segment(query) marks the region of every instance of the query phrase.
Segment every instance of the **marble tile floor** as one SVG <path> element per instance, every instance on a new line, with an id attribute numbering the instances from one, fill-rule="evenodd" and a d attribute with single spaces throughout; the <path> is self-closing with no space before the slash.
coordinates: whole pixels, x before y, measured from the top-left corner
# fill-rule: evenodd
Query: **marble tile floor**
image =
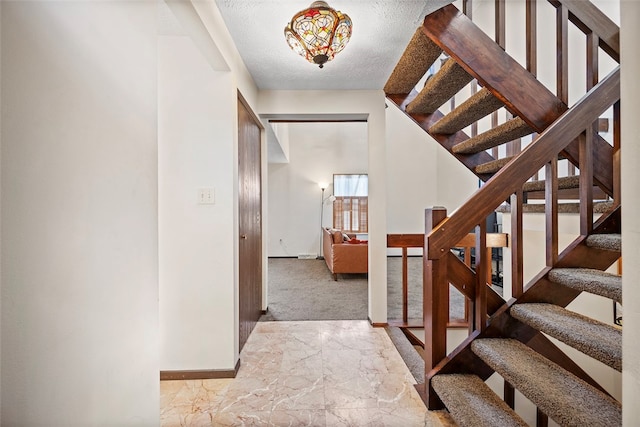
<path id="1" fill-rule="evenodd" d="M 161 381 L 161 426 L 386 426 L 395 427 L 430 426 L 437 427 L 450 425 L 445 415 L 427 411 L 414 387 L 415 381 L 383 328 L 374 328 L 366 321 L 306 321 L 302 322 L 264 322 L 258 323 L 241 353 L 241 365 L 236 379 L 169 381 Z"/>

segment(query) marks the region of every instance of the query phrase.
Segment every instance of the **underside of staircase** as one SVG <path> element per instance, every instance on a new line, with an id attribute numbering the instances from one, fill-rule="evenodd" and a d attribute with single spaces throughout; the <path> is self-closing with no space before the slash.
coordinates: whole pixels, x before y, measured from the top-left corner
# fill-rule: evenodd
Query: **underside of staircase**
<path id="1" fill-rule="evenodd" d="M 534 74 L 519 64 L 452 4 L 427 16 L 422 27 L 418 28 L 384 88 L 387 97 L 485 184 L 449 218 L 442 210 L 427 210 L 427 227 L 425 235 L 425 385 L 422 396 L 430 410 L 445 407 L 459 426 L 527 426 L 514 407 L 513 391 L 518 390 L 537 407 L 540 425 L 545 425 L 547 417 L 564 426 L 621 426 L 621 405 L 552 341 L 559 341 L 618 371 L 622 370 L 621 328 L 566 309 L 583 291 L 622 303 L 622 277 L 604 272 L 621 257 L 619 184 L 615 177 L 616 148 L 600 136 L 594 124 L 609 107 L 619 108 L 619 68 L 591 86 L 580 100 L 571 106 L 537 80 Z M 486 230 L 482 224 L 487 215 L 509 200 L 519 234 L 511 237 L 521 241 L 522 211 L 528 194 L 542 194 L 547 220 L 547 266 L 525 286 L 514 287 L 514 299 L 497 304 L 486 283 Z M 445 324 L 442 305 L 450 283 L 460 288 L 473 305 L 473 329 L 468 338 L 450 354 L 444 354 Z M 581 213 L 580 236 L 559 254 L 557 244 L 559 201 L 565 193 L 579 195 L 572 205 Z M 447 255 L 453 244 L 475 227 L 477 239 L 476 256 L 479 264 L 467 271 Z M 590 23 L 586 17 L 599 13 L 590 2 L 549 1 L 584 32 Z M 600 27 L 588 31 L 599 36 L 591 43 L 616 58 L 615 36 L 602 36 L 616 31 L 617 27 L 599 14 Z M 507 120 L 481 133 L 466 134 L 468 127 L 501 109 L 508 111 Z M 445 114 L 440 109 L 473 81 L 480 88 Z M 506 148 L 507 155 L 498 159 L 495 148 L 530 135 L 532 142 L 523 150 Z M 484 383 L 495 372 L 505 380 L 505 396 L 499 396 Z M 565 159 L 580 169 L 580 175 L 558 177 L 557 160 Z M 592 221 L 598 198 L 607 200 L 597 221 Z M 522 250 L 515 241 L 512 256 L 522 258 Z M 545 169 L 545 179 L 536 180 L 539 169 Z"/>

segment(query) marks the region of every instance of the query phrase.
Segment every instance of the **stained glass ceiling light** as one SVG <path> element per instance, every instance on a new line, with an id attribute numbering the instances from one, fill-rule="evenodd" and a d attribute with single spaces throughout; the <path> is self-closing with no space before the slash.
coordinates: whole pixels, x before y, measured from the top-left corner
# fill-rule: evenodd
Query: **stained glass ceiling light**
<path id="1" fill-rule="evenodd" d="M 292 50 L 312 63 L 318 64 L 321 69 L 326 62 L 333 59 L 336 54 L 343 50 L 350 38 L 352 31 L 352 22 L 348 16 L 332 8 L 324 1 L 315 1 L 306 9 L 301 11 L 294 15 L 291 21 L 285 28 L 284 32 L 286 40 Z"/>

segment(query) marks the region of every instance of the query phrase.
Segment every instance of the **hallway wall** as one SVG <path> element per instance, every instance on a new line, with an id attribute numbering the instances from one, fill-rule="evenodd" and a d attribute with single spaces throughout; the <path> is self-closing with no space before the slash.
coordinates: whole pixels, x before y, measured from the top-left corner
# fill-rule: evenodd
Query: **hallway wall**
<path id="1" fill-rule="evenodd" d="M 640 200 L 638 189 L 640 185 L 640 122 L 638 118 L 640 111 L 640 85 L 637 78 L 640 73 L 640 59 L 637 54 L 637 47 L 640 40 L 640 29 L 637 24 L 637 19 L 640 15 L 640 2 L 633 0 L 622 0 L 621 5 L 621 54 L 623 67 L 621 73 L 622 137 L 622 182 L 623 216 L 622 223 L 623 245 L 622 249 L 623 267 L 623 298 L 624 304 L 623 319 L 623 425 L 631 427 L 637 424 L 640 417 L 640 407 L 637 403 L 640 392 L 640 341 L 637 334 L 640 329 L 640 288 L 638 284 L 640 279 Z"/>
<path id="2" fill-rule="evenodd" d="M 2 2 L 2 165 L 2 336 L 2 426 L 61 425 L 157 425 L 159 421 L 157 189 L 156 100 L 156 5 L 151 2 Z"/>
<path id="3" fill-rule="evenodd" d="M 425 233 L 425 209 L 434 206 L 445 206 L 450 214 L 467 200 L 478 187 L 478 180 L 475 175 L 413 121 L 388 100 L 389 107 L 385 111 L 386 119 L 387 183 L 387 232 L 395 234 L 406 233 Z M 396 254 L 400 254 L 400 249 L 392 250 Z M 418 254 L 422 253 L 422 249 L 413 251 Z"/>
<path id="4" fill-rule="evenodd" d="M 234 225 L 234 212 L 237 202 L 234 196 L 235 168 L 237 157 L 234 144 L 235 128 L 235 109 L 228 106 L 235 104 L 237 96 L 233 86 L 231 72 L 213 71 L 190 37 L 183 36 L 161 36 L 158 42 L 158 137 L 159 207 L 160 367 L 161 371 L 190 370 L 233 370 L 237 360 L 234 349 L 237 320 L 234 314 L 234 254 L 232 250 L 237 230 Z M 214 204 L 198 204 L 199 188 L 214 188 Z"/>

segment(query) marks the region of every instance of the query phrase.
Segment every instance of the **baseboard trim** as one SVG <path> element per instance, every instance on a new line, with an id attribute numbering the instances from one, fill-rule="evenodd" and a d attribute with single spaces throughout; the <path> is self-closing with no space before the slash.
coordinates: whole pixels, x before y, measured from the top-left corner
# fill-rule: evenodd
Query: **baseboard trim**
<path id="1" fill-rule="evenodd" d="M 424 255 L 412 254 L 408 254 L 407 257 L 410 258 L 422 258 L 423 256 Z M 402 255 L 389 255 L 388 253 L 387 258 L 402 258 Z"/>
<path id="2" fill-rule="evenodd" d="M 230 370 L 182 370 L 160 371 L 160 381 L 177 380 L 190 380 L 213 379 L 235 378 L 240 367 L 240 360 L 238 360 L 234 369 Z"/>
<path id="3" fill-rule="evenodd" d="M 370 318 L 368 316 L 367 319 L 372 326 L 373 327 L 375 328 L 380 327 L 387 327 L 388 325 L 388 323 L 387 322 L 379 323 L 372 322 Z"/>

